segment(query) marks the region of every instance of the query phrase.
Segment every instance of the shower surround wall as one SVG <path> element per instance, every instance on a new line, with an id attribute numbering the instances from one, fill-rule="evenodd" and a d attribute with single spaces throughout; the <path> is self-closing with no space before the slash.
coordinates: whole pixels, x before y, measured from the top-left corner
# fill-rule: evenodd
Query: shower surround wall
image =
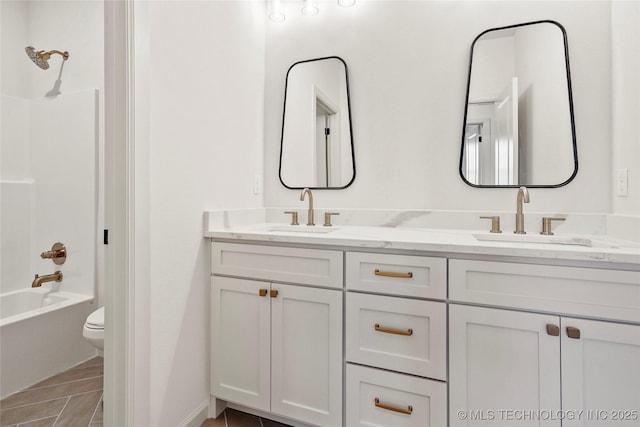
<path id="1" fill-rule="evenodd" d="M 92 296 L 102 293 L 97 287 L 98 278 L 102 273 L 96 250 L 98 237 L 97 224 L 102 222 L 100 194 L 102 168 L 98 161 L 102 156 L 103 123 L 102 117 L 103 61 L 103 4 L 99 2 L 55 1 L 1 1 L 0 5 L 1 35 L 1 110 L 0 195 L 2 208 L 0 238 L 1 248 L 0 293 L 30 286 L 34 274 L 48 274 L 60 268 L 65 277 L 60 284 L 43 286 L 59 286 L 65 290 Z M 57 49 L 70 51 L 70 59 L 63 64 L 61 56 L 51 56 L 49 70 L 42 70 L 32 63 L 23 50 L 29 45 L 46 50 Z M 41 260 L 39 254 L 58 241 L 66 243 L 69 254 L 66 264 L 55 266 L 50 260 Z"/>
<path id="2" fill-rule="evenodd" d="M 60 269 L 65 277 L 60 284 L 47 283 L 43 286 L 91 296 L 95 295 L 96 197 L 96 125 L 96 91 L 91 90 L 38 101 L 2 96 L 0 102 L 2 117 L 2 136 L 0 180 L 0 195 L 2 208 L 0 294 L 29 287 L 35 274 L 48 274 Z M 40 259 L 39 254 L 59 240 L 67 246 L 68 258 L 64 265 L 56 266 L 49 260 Z"/>

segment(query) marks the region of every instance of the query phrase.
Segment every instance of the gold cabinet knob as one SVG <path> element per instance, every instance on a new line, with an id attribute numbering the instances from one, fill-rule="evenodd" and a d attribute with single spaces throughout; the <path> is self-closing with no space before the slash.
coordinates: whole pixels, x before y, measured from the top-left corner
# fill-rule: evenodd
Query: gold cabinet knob
<path id="1" fill-rule="evenodd" d="M 553 324 L 547 324 L 546 327 L 546 331 L 548 335 L 553 336 L 559 336 L 560 334 L 560 330 L 558 326 Z"/>
<path id="2" fill-rule="evenodd" d="M 570 326 L 566 328 L 566 332 L 568 337 L 574 339 L 580 339 L 581 334 L 580 333 L 580 329 L 573 327 Z"/>

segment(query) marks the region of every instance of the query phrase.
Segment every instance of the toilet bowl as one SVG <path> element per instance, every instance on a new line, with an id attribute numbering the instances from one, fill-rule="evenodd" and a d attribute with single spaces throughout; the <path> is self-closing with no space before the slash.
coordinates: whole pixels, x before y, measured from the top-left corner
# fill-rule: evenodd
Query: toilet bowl
<path id="1" fill-rule="evenodd" d="M 104 307 L 101 307 L 93 312 L 88 316 L 83 329 L 83 337 L 92 345 L 102 352 L 104 349 Z"/>

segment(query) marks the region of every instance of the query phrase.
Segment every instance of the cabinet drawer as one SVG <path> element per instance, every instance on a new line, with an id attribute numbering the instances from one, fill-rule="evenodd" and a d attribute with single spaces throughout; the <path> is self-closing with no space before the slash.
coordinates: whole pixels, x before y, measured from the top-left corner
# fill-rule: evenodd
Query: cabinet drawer
<path id="1" fill-rule="evenodd" d="M 449 300 L 561 313 L 640 322 L 640 272 L 571 267 L 463 260 L 449 260 Z"/>
<path id="2" fill-rule="evenodd" d="M 346 373 L 346 425 L 351 427 L 360 426 L 417 427 L 441 427 L 447 425 L 447 419 L 446 384 L 431 380 L 351 364 L 347 364 Z"/>
<path id="3" fill-rule="evenodd" d="M 446 380 L 446 307 L 445 303 L 375 295 L 362 294 L 350 292 L 346 297 L 346 359 L 349 361 L 442 380 Z"/>
<path id="4" fill-rule="evenodd" d="M 364 291 L 416 297 L 446 299 L 446 260 L 441 258 L 380 254 L 352 252 L 347 252 L 346 257 L 346 285 L 348 289 L 354 289 Z"/>
<path id="5" fill-rule="evenodd" d="M 224 243 L 212 243 L 212 273 L 217 274 L 266 280 L 338 288 L 342 288 L 343 259 L 341 251 L 335 251 L 282 247 Z"/>

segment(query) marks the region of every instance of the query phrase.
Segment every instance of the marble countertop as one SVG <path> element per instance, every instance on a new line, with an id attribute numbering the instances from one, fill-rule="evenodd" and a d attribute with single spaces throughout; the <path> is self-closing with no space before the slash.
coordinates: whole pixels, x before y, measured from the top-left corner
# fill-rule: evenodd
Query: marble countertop
<path id="1" fill-rule="evenodd" d="M 396 223 L 392 226 L 338 224 L 332 227 L 314 226 L 291 226 L 285 223 L 269 222 L 266 216 L 246 211 L 240 215 L 230 220 L 227 212 L 206 212 L 204 234 L 206 238 L 285 244 L 299 244 L 325 246 L 338 246 L 356 250 L 362 248 L 436 252 L 451 254 L 463 254 L 520 257 L 605 263 L 631 264 L 632 269 L 640 268 L 640 243 L 613 238 L 605 235 L 556 232 L 555 236 L 542 236 L 537 232 L 530 232 L 526 235 L 516 235 L 506 230 L 501 234 L 491 234 L 488 230 L 417 227 L 408 226 Z"/>

